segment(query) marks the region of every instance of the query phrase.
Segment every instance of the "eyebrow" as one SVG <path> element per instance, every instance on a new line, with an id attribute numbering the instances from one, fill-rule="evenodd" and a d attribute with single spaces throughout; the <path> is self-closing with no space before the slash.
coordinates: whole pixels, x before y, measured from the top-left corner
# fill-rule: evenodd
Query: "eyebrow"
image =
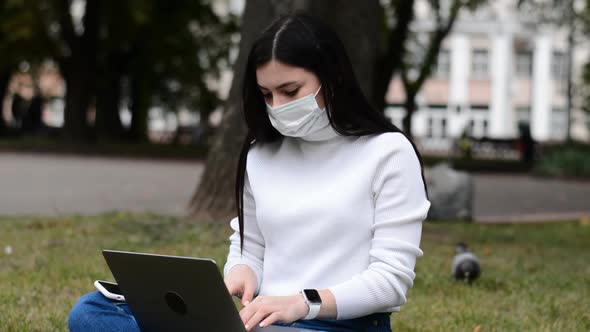
<path id="1" fill-rule="evenodd" d="M 276 89 L 279 89 L 289 85 L 299 83 L 295 81 L 289 81 L 291 82 L 286 82 L 281 84 L 276 87 Z M 264 86 L 259 85 L 258 84 L 259 88 L 268 90 L 269 89 L 264 87 Z"/>

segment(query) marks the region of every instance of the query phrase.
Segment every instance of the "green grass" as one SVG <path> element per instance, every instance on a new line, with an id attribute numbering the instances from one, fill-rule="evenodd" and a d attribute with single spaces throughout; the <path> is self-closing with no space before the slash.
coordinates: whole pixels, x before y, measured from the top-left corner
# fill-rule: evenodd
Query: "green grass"
<path id="1" fill-rule="evenodd" d="M 577 222 L 529 225 L 482 225 L 450 223 L 425 223 L 421 246 L 425 254 L 417 261 L 415 286 L 408 293 L 408 302 L 399 313 L 392 316 L 393 331 L 473 331 L 478 326 L 481 331 L 589 331 L 590 325 L 590 226 Z M 111 213 L 97 216 L 57 218 L 0 218 L 0 331 L 67 331 L 66 318 L 71 307 L 82 294 L 93 290 L 94 279 L 113 279 L 99 252 L 104 248 L 111 248 L 169 254 L 212 257 L 221 266 L 225 261 L 230 228 L 227 224 L 199 224 L 182 219 L 152 215 L 120 213 Z M 481 279 L 471 286 L 452 281 L 449 276 L 454 243 L 465 240 L 482 260 L 483 272 Z M 14 249 L 9 256 L 3 250 L 8 244 Z"/>

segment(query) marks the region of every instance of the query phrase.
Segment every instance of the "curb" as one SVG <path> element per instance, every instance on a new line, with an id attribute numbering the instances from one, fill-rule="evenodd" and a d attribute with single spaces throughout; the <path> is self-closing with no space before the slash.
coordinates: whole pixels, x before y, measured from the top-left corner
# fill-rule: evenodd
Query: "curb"
<path id="1" fill-rule="evenodd" d="M 590 211 L 580 211 L 576 212 L 548 213 L 537 213 L 514 215 L 480 216 L 474 218 L 474 223 L 487 224 L 525 224 L 529 223 L 532 224 L 548 222 L 560 222 L 578 220 L 590 218 Z"/>

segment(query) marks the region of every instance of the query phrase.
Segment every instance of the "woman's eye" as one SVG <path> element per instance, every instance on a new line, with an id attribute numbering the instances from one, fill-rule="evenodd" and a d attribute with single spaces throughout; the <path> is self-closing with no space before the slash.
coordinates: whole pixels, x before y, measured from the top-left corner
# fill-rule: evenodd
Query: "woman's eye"
<path id="1" fill-rule="evenodd" d="M 294 89 L 296 90 L 287 91 L 284 93 L 288 96 L 292 97 L 296 95 L 298 91 L 298 89 Z"/>
<path id="2" fill-rule="evenodd" d="M 272 98 L 272 93 L 263 93 L 263 97 L 264 99 L 268 99 Z"/>

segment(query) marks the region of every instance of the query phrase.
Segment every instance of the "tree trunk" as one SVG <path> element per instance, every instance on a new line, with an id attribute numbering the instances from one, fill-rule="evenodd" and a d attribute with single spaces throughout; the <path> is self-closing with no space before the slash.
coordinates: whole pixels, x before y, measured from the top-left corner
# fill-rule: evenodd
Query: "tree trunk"
<path id="1" fill-rule="evenodd" d="M 74 32 L 73 25 L 69 11 L 69 1 L 62 0 L 62 8 L 61 27 L 66 41 L 70 49 L 71 54 L 65 61 L 65 68 L 63 68 L 67 88 L 64 115 L 64 134 L 66 139 L 84 139 L 88 133 L 87 114 L 95 90 L 96 68 L 98 44 L 99 16 L 100 0 L 87 0 L 83 22 L 84 26 L 84 34 L 78 37 Z"/>
<path id="2" fill-rule="evenodd" d="M 213 220 L 226 222 L 226 218 L 235 216 L 235 183 L 238 157 L 246 130 L 242 114 L 239 108 L 241 95 L 241 85 L 247 54 L 256 35 L 280 14 L 293 10 L 308 10 L 313 14 L 322 18 L 335 29 L 342 38 L 364 93 L 369 97 L 372 86 L 372 69 L 376 54 L 373 46 L 378 34 L 378 24 L 379 4 L 377 0 L 352 2 L 343 0 L 321 1 L 300 0 L 282 1 L 251 0 L 247 1 L 242 20 L 242 31 L 238 57 L 234 66 L 234 76 L 222 123 L 214 138 L 203 175 L 189 206 L 190 214 L 198 220 Z M 334 8 L 338 8 L 338 15 L 334 15 Z"/>
<path id="3" fill-rule="evenodd" d="M 404 103 L 404 108 L 405 106 L 406 113 L 403 118 L 402 123 L 404 133 L 411 139 L 413 138 L 412 133 L 412 120 L 414 112 L 417 108 L 416 100 L 416 95 L 417 91 L 406 91 L 406 99 Z"/>
<path id="4" fill-rule="evenodd" d="M 27 111 L 22 123 L 22 132 L 26 135 L 36 135 L 40 134 L 43 128 L 42 111 L 45 101 L 39 92 L 32 98 Z"/>
<path id="5" fill-rule="evenodd" d="M 449 13 L 443 14 L 442 6 L 435 10 L 436 23 L 435 30 L 430 34 L 430 38 L 426 48 L 426 52 L 418 67 L 418 76 L 415 80 L 409 81 L 408 76 L 409 66 L 401 66 L 401 75 L 406 96 L 405 107 L 406 105 L 406 114 L 403 120 L 403 129 L 408 137 L 412 138 L 412 117 L 414 112 L 417 108 L 416 101 L 416 97 L 425 82 L 430 76 L 444 40 L 451 30 L 462 7 L 469 4 L 459 0 L 454 0 L 448 9 Z M 442 17 L 448 17 L 446 20 Z"/>
<path id="6" fill-rule="evenodd" d="M 97 109 L 95 126 L 97 138 L 103 140 L 118 140 L 122 139 L 124 130 L 122 124 L 119 113 L 120 109 L 121 95 L 121 85 L 123 73 L 124 56 L 119 54 L 109 54 L 103 70 L 103 76 L 99 83 L 99 88 L 97 91 Z"/>
<path id="7" fill-rule="evenodd" d="M 132 114 L 131 125 L 129 133 L 131 140 L 138 142 L 143 142 L 148 140 L 148 123 L 149 109 L 151 104 L 152 92 L 152 82 L 148 70 L 141 64 L 141 59 L 137 59 L 140 63 L 137 63 L 130 78 L 131 116 Z"/>
<path id="8" fill-rule="evenodd" d="M 208 221 L 214 219 L 224 219 L 234 214 L 235 204 L 234 196 L 237 162 L 242 142 L 245 135 L 246 129 L 239 105 L 241 97 L 241 85 L 248 53 L 257 33 L 270 23 L 275 15 L 273 3 L 266 0 L 251 0 L 246 2 L 245 8 L 242 18 L 241 38 L 239 48 L 239 53 L 234 68 L 234 75 L 222 122 L 215 135 L 212 139 L 212 144 L 207 158 L 206 167 L 196 191 L 192 198 L 189 206 L 190 214 L 199 220 Z"/>
<path id="9" fill-rule="evenodd" d="M 87 68 L 81 61 L 80 56 L 72 54 L 73 60 L 76 64 L 70 64 L 65 74 L 65 78 L 67 90 L 65 98 L 64 121 L 64 139 L 84 139 L 88 129 L 87 120 L 87 113 L 90 103 L 90 95 Z"/>
<path id="10" fill-rule="evenodd" d="M 337 33 L 344 44 L 351 62 L 358 82 L 365 96 L 371 102 L 374 88 L 374 73 L 373 69 L 377 60 L 378 52 L 378 46 L 382 38 L 381 19 L 384 11 L 377 0 L 352 1 L 342 0 L 332 0 L 330 1 L 309 1 L 309 9 L 311 13 L 319 17 L 331 26 Z"/>
<path id="11" fill-rule="evenodd" d="M 110 73 L 105 79 L 105 84 L 97 93 L 97 105 L 96 122 L 95 122 L 97 138 L 103 140 L 109 140 L 113 141 L 120 140 L 122 137 L 124 132 L 119 112 L 121 96 L 120 89 L 121 77 L 116 74 Z"/>
<path id="12" fill-rule="evenodd" d="M 7 68 L 0 71 L 0 136 L 2 136 L 6 130 L 7 125 L 6 120 L 3 113 L 4 99 L 5 99 L 9 81 L 12 74 L 12 68 Z"/>
<path id="13" fill-rule="evenodd" d="M 386 29 L 386 48 L 384 52 L 379 55 L 374 67 L 374 85 L 372 97 L 372 103 L 378 111 L 383 112 L 386 105 L 386 95 L 392 78 L 402 65 L 402 60 L 406 51 L 405 44 L 410 33 L 409 28 L 414 16 L 414 0 L 400 0 L 396 2 L 395 11 L 396 23 L 394 28 L 390 31 Z"/>
<path id="14" fill-rule="evenodd" d="M 200 131 L 198 139 L 199 139 L 198 145 L 209 146 L 208 141 L 211 135 L 213 129 L 209 121 L 210 116 L 212 112 L 212 108 L 208 108 L 199 110 L 199 123 Z"/>

